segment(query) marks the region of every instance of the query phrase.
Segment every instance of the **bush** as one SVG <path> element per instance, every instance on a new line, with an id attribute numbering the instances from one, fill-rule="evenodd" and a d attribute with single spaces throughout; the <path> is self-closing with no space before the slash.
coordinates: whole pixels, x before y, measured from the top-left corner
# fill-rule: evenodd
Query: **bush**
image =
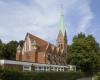
<path id="1" fill-rule="evenodd" d="M 20 75 L 21 77 L 21 73 L 15 70 L 9 70 L 5 69 L 4 71 L 4 69 L 0 69 L 0 79 L 5 80 L 21 80 L 20 77 L 21 79 Z"/>
<path id="2" fill-rule="evenodd" d="M 100 80 L 100 73 L 99 71 L 95 77 L 95 80 Z"/>
<path id="3" fill-rule="evenodd" d="M 79 72 L 21 72 L 14 70 L 6 70 L 0 69 L 0 79 L 5 80 L 77 80 L 75 79 L 83 77 L 83 73 Z"/>

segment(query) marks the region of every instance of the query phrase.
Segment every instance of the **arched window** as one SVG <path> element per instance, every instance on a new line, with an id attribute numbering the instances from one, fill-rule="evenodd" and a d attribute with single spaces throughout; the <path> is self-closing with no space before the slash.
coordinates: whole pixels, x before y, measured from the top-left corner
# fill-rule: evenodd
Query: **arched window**
<path id="1" fill-rule="evenodd" d="M 32 42 L 32 46 L 36 46 L 37 44 L 35 40 Z"/>

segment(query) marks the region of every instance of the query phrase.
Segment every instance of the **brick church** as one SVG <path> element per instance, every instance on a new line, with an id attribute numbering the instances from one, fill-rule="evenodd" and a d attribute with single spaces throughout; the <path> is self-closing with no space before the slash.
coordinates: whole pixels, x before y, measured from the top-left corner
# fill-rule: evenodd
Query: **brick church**
<path id="1" fill-rule="evenodd" d="M 32 33 L 27 33 L 25 37 L 24 43 L 22 47 L 18 46 L 16 55 L 16 59 L 15 61 L 13 60 L 0 60 L 0 67 L 4 68 L 8 68 L 12 70 L 12 69 L 16 69 L 20 71 L 43 71 L 41 72 L 46 71 L 46 72 L 51 71 L 55 71 L 59 72 L 59 71 L 61 72 L 69 70 L 73 71 L 73 70 L 75 71 L 76 70 L 76 66 L 72 65 L 68 65 L 67 62 L 67 36 L 64 23 L 64 17 L 62 14 L 61 16 L 59 28 L 59 32 L 56 40 L 56 45 L 51 44 L 51 43 L 44 40 L 36 36 L 31 34 Z"/>
<path id="2" fill-rule="evenodd" d="M 38 63 L 48 64 L 61 65 L 65 65 L 67 64 L 66 60 L 67 54 L 67 37 L 65 28 L 64 23 L 64 17 L 62 14 L 61 16 L 59 28 L 59 33 L 58 33 L 56 45 L 54 45 L 36 36 L 31 34 L 32 33 L 27 33 L 24 41 L 23 47 L 20 47 L 20 44 L 17 49 L 16 60 L 20 61 L 24 61 Z"/>

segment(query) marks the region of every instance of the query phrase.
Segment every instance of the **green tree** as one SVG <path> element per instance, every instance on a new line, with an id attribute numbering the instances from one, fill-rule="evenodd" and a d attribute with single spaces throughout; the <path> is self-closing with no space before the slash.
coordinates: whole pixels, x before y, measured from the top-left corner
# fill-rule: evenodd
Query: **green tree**
<path id="1" fill-rule="evenodd" d="M 4 58 L 3 57 L 3 49 L 4 45 L 0 39 L 0 59 Z"/>
<path id="2" fill-rule="evenodd" d="M 74 36 L 73 41 L 73 42 L 69 47 L 69 51 L 68 49 L 69 52 L 69 56 L 68 61 L 71 65 L 72 64 L 76 65 L 78 69 L 80 69 L 85 72 L 91 74 L 92 74 L 96 66 L 98 60 L 97 59 L 97 53 L 99 49 L 99 45 L 96 41 L 94 37 L 91 35 L 85 36 L 85 34 L 81 33 L 77 34 L 79 35 Z"/>
<path id="3" fill-rule="evenodd" d="M 24 41 L 22 40 L 21 41 L 20 39 L 19 44 L 22 48 L 23 46 Z"/>
<path id="4" fill-rule="evenodd" d="M 97 53 L 97 58 L 96 67 L 95 68 L 96 72 L 100 72 L 100 46 L 99 49 Z"/>
<path id="5" fill-rule="evenodd" d="M 16 41 L 11 41 L 5 45 L 3 49 L 3 58 L 6 59 L 15 60 L 17 47 L 18 46 L 18 42 Z"/>

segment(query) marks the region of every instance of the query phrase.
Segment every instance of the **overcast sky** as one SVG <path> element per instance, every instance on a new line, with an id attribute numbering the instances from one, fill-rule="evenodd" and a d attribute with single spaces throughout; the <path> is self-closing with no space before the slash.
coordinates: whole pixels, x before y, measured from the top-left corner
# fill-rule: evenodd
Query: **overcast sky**
<path id="1" fill-rule="evenodd" d="M 68 43 L 71 43 L 72 41 L 73 36 L 80 32 L 82 32 L 86 34 L 86 35 L 90 34 L 94 34 L 93 35 L 100 44 L 100 41 L 100 4 L 100 0 L 0 0 L 0 40 L 1 38 L 3 42 L 7 42 L 13 40 L 22 40 L 24 39 L 27 32 L 29 32 L 46 40 L 52 43 L 54 43 L 56 40 L 59 28 L 59 24 L 61 11 L 63 11 L 64 15 L 65 25 L 67 32 L 68 39 Z M 60 9 L 62 3 L 63 5 L 63 10 Z"/>

